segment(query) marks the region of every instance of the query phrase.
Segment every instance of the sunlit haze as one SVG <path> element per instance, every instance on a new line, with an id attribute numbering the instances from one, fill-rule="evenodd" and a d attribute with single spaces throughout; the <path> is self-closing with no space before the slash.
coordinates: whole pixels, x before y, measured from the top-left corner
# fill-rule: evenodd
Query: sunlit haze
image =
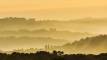
<path id="1" fill-rule="evenodd" d="M 57 19 L 61 20 L 74 19 L 80 18 L 91 17 L 100 18 L 107 17 L 107 1 L 105 0 L 0 0 L 0 17 L 5 17 L 9 16 L 13 17 L 11 16 L 16 17 L 33 17 L 39 19 Z"/>
<path id="2" fill-rule="evenodd" d="M 83 53 L 90 54 L 90 53 L 94 54 L 103 53 L 107 52 L 107 10 L 107 0 L 0 0 L 0 53 L 3 52 L 7 53 L 18 52 L 30 53 L 40 51 L 48 51 L 50 52 L 54 50 L 65 51 L 63 52 L 71 54 L 76 53 Z"/>

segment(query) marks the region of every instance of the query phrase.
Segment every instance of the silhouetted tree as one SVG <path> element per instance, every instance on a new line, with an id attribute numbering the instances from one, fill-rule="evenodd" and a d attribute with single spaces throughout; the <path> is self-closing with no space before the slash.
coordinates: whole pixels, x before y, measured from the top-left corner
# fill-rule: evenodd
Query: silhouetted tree
<path id="1" fill-rule="evenodd" d="M 88 54 L 90 55 L 80 54 L 65 54 L 61 51 L 53 51 L 53 53 L 51 53 L 44 51 L 39 51 L 35 53 L 23 53 L 13 52 L 12 54 L 0 53 L 0 60 L 107 60 L 107 53 L 103 53 L 98 55 Z"/>

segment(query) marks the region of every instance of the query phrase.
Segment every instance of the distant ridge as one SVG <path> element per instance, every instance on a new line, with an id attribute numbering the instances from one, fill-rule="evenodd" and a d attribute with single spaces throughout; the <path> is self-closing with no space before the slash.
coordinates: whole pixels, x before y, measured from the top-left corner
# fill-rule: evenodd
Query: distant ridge
<path id="1" fill-rule="evenodd" d="M 87 53 L 85 54 L 90 53 L 95 54 L 102 53 L 106 53 L 107 51 L 107 35 L 97 35 L 99 36 L 90 37 L 84 38 L 86 39 L 81 39 L 78 41 L 76 41 L 71 44 L 68 43 L 62 46 L 62 48 L 64 48 L 67 52 L 69 50 L 70 53 L 73 53 L 71 52 L 76 53 Z"/>
<path id="2" fill-rule="evenodd" d="M 50 46 L 49 50 L 55 50 L 59 51 L 60 50 L 66 52 L 64 53 L 73 54 L 94 54 L 107 53 L 107 35 L 97 35 L 99 36 L 88 37 L 83 39 L 77 40 L 79 41 L 75 41 L 72 43 L 67 43 L 61 46 L 54 46 L 51 48 Z"/>

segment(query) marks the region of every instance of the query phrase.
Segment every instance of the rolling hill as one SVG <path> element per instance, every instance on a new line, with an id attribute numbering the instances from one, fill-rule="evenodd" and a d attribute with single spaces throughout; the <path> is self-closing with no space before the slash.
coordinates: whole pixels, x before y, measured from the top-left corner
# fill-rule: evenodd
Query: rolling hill
<path id="1" fill-rule="evenodd" d="M 89 54 L 93 54 L 106 53 L 107 51 L 107 35 L 97 35 L 99 36 L 90 37 L 84 38 L 86 39 L 81 39 L 78 41 L 73 42 L 72 44 L 70 43 L 68 43 L 62 46 L 54 46 L 53 51 L 54 49 L 61 50 L 62 50 L 67 53 L 72 53 L 77 54 L 78 53 Z"/>

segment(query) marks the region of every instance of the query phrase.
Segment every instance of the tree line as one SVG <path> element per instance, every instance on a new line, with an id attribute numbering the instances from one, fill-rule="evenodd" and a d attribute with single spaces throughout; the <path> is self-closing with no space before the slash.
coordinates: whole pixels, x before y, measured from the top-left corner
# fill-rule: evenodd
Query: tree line
<path id="1" fill-rule="evenodd" d="M 107 53 L 103 53 L 98 55 L 88 54 L 89 55 L 81 54 L 64 54 L 64 52 L 60 51 L 53 51 L 52 53 L 44 51 L 39 51 L 35 53 L 23 53 L 13 52 L 12 54 L 0 53 L 0 60 L 107 60 Z"/>

